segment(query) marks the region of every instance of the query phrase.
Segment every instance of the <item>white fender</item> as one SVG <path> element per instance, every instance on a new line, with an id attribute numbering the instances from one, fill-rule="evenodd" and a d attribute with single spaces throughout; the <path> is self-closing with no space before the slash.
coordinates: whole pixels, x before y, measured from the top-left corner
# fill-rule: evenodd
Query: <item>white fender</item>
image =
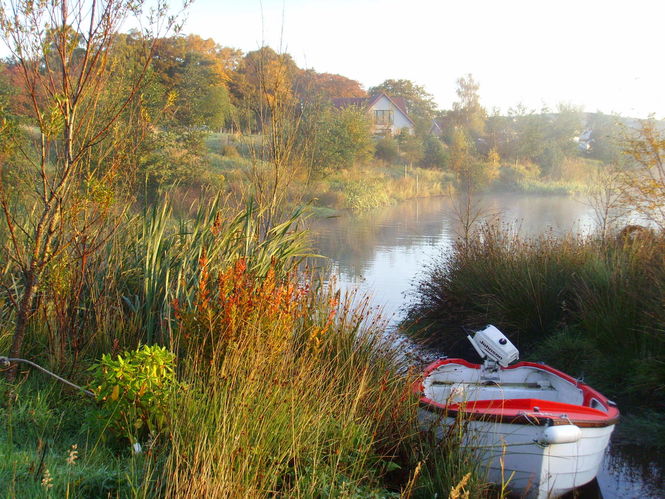
<path id="1" fill-rule="evenodd" d="M 582 431 L 578 426 L 571 424 L 567 425 L 548 426 L 545 430 L 542 437 L 541 442 L 549 444 L 558 444 L 578 442 L 582 435 Z"/>

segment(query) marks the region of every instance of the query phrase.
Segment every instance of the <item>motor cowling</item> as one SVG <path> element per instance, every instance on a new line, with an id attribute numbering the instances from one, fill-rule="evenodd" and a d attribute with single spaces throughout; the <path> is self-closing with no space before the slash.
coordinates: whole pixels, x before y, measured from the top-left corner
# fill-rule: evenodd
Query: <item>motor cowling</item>
<path id="1" fill-rule="evenodd" d="M 483 360 L 488 359 L 495 362 L 504 367 L 515 361 L 519 358 L 519 351 L 498 328 L 489 324 L 486 328 L 476 332 L 473 337 L 467 335 L 467 337 Z"/>

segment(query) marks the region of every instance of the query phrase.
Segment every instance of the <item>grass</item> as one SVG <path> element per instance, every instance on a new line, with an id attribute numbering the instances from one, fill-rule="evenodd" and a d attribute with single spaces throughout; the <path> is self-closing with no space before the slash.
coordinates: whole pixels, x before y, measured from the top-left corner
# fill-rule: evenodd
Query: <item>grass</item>
<path id="1" fill-rule="evenodd" d="M 195 346 L 193 355 L 201 359 L 224 359 L 213 363 L 201 361 L 189 364 L 184 377 L 191 387 L 178 402 L 169 474 L 174 478 L 169 485 L 173 495 L 219 497 L 233 484 L 239 497 L 270 495 L 274 493 L 297 497 L 336 496 L 347 494 L 354 496 L 385 496 L 383 474 L 397 465 L 392 461 L 404 435 L 400 435 L 401 424 L 412 430 L 398 401 L 408 402 L 407 386 L 398 374 L 388 351 L 380 349 L 378 331 L 369 330 L 356 337 L 364 313 L 337 307 L 333 296 L 317 301 L 288 285 L 274 285 L 268 280 L 262 284 L 211 298 L 202 314 L 213 318 L 214 326 L 206 333 L 216 335 L 210 344 Z M 258 312 L 253 308 L 263 306 L 263 302 L 242 296 L 246 290 L 253 297 L 265 294 L 268 287 L 271 295 L 298 295 L 297 303 L 277 303 L 278 310 Z M 184 325 L 183 335 L 200 323 Z M 234 331 L 237 323 L 242 324 L 242 331 Z M 239 279 L 237 270 L 232 277 L 234 283 Z M 227 303 L 230 298 L 236 300 L 231 308 Z"/>
<path id="2" fill-rule="evenodd" d="M 588 188 L 587 184 L 573 181 L 551 181 L 539 179 L 525 179 L 509 186 L 502 185 L 492 186 L 490 190 L 498 192 L 505 192 L 551 196 L 569 195 L 576 193 L 583 192 Z"/>
<path id="3" fill-rule="evenodd" d="M 524 239 L 505 228 L 486 226 L 467 244 L 458 243 L 451 256 L 435 263 L 416 291 L 416 301 L 410 312 L 408 326 L 444 348 L 448 355 L 469 355 L 461 327 L 476 328 L 492 323 L 503 330 L 520 349 L 522 358 L 545 361 L 574 375 L 583 377 L 610 397 L 628 405 L 659 410 L 665 402 L 665 317 L 661 309 L 665 298 L 665 235 L 647 234 L 634 239 L 618 237 L 555 237 L 547 235 L 534 239 Z"/>
<path id="4" fill-rule="evenodd" d="M 143 456 L 119 455 L 101 442 L 99 432 L 90 425 L 94 411 L 94 406 L 76 394 L 64 392 L 60 386 L 31 377 L 14 390 L 17 398 L 15 402 L 0 409 L 3 423 L 0 427 L 0 455 L 4 456 L 0 464 L 0 488 L 6 497 L 115 497 L 140 496 L 139 490 L 154 464 Z M 0 389 L 6 397 L 9 392 L 9 387 L 4 382 Z"/>
<path id="5" fill-rule="evenodd" d="M 421 197 L 437 196 L 445 194 L 453 179 L 452 175 L 443 171 L 420 168 L 409 168 L 402 166 L 387 166 L 372 165 L 364 167 L 342 170 L 332 173 L 324 179 L 314 182 L 309 190 L 315 194 L 315 205 L 324 207 L 361 212 L 388 205 L 401 201 Z"/>
<path id="6" fill-rule="evenodd" d="M 469 472 L 472 477 L 466 488 L 484 495 L 482 474 L 460 450 L 458 441 L 438 441 L 418 427 L 417 400 L 411 392 L 413 377 L 383 334 L 383 323 L 369 312 L 368 301 L 343 296 L 314 276 L 296 272 L 300 259 L 308 253 L 305 235 L 297 229 L 299 213 L 266 230 L 261 212 L 251 205 L 236 213 L 218 199 L 190 211 L 189 218 L 174 218 L 170 204 L 157 205 L 128 217 L 117 232 L 88 260 L 86 274 L 79 279 L 76 259 L 63 258 L 48 273 L 39 306 L 39 321 L 33 321 L 23 355 L 85 386 L 92 380 L 88 367 L 103 354 L 115 355 L 146 343 L 164 344 L 176 355 L 177 395 L 169 401 L 167 423 L 140 440 L 142 451 L 137 454 L 130 448 L 136 432 L 119 435 L 111 430 L 107 404 L 130 395 L 121 388 L 110 388 L 110 399 L 95 402 L 53 384 L 38 372 L 23 372 L 16 387 L 3 384 L 0 413 L 0 488 L 7 497 L 393 497 L 428 497 L 445 494 Z M 4 309 L 1 319 L 0 349 L 9 348 L 12 312 Z M 56 303 L 72 303 L 64 309 L 77 317 L 58 316 Z M 139 398 L 153 396 L 137 385 Z"/>
<path id="7" fill-rule="evenodd" d="M 363 212 L 411 199 L 445 195 L 456 183 L 456 174 L 448 169 L 412 167 L 404 164 L 394 165 L 374 160 L 362 165 L 327 171 L 323 174 L 308 175 L 304 170 L 292 170 L 293 181 L 287 186 L 289 202 L 295 206 L 303 201 L 312 203 L 315 215 L 322 213 L 325 217 L 330 210 L 341 211 Z M 601 164 L 597 161 L 586 158 L 573 157 L 565 159 L 549 177 L 544 177 L 536 164 L 504 164 L 501 168 L 501 175 L 490 184 L 482 187 L 490 191 L 546 195 L 568 195 L 586 191 L 593 181 L 593 173 Z M 209 134 L 205 139 L 209 172 L 203 184 L 219 186 L 234 199 L 246 199 L 251 190 L 250 177 L 272 169 L 267 163 L 251 160 L 251 150 L 258 151 L 260 136 L 238 137 L 227 134 Z M 270 174 L 265 174 L 264 182 L 269 183 Z"/>

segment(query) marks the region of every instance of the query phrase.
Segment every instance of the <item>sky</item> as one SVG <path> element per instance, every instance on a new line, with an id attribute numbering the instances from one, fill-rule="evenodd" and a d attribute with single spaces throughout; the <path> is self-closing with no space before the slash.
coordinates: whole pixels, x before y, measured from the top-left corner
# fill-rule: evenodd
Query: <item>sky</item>
<path id="1" fill-rule="evenodd" d="M 357 80 L 367 89 L 388 79 L 407 79 L 425 87 L 441 109 L 449 109 L 456 98 L 456 79 L 470 72 L 480 84 L 481 103 L 491 112 L 495 107 L 504 112 L 520 103 L 530 109 L 555 108 L 560 103 L 576 105 L 589 112 L 599 111 L 643 118 L 653 112 L 657 118 L 665 118 L 665 68 L 663 53 L 665 46 L 665 0 L 575 0 L 261 0 L 193 0 L 183 30 L 247 52 L 266 44 L 291 54 L 300 67 L 338 74 Z"/>

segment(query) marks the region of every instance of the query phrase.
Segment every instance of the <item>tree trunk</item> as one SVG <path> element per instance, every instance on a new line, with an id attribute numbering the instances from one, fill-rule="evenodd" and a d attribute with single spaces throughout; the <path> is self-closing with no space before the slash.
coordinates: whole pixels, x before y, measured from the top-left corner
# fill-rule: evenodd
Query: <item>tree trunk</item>
<path id="1" fill-rule="evenodd" d="M 37 283 L 33 276 L 29 276 L 26 288 L 18 310 L 12 344 L 9 355 L 12 359 L 20 357 L 23 343 L 30 317 L 33 311 L 37 287 Z M 7 372 L 7 381 L 13 382 L 17 376 L 18 364 L 12 364 Z"/>

